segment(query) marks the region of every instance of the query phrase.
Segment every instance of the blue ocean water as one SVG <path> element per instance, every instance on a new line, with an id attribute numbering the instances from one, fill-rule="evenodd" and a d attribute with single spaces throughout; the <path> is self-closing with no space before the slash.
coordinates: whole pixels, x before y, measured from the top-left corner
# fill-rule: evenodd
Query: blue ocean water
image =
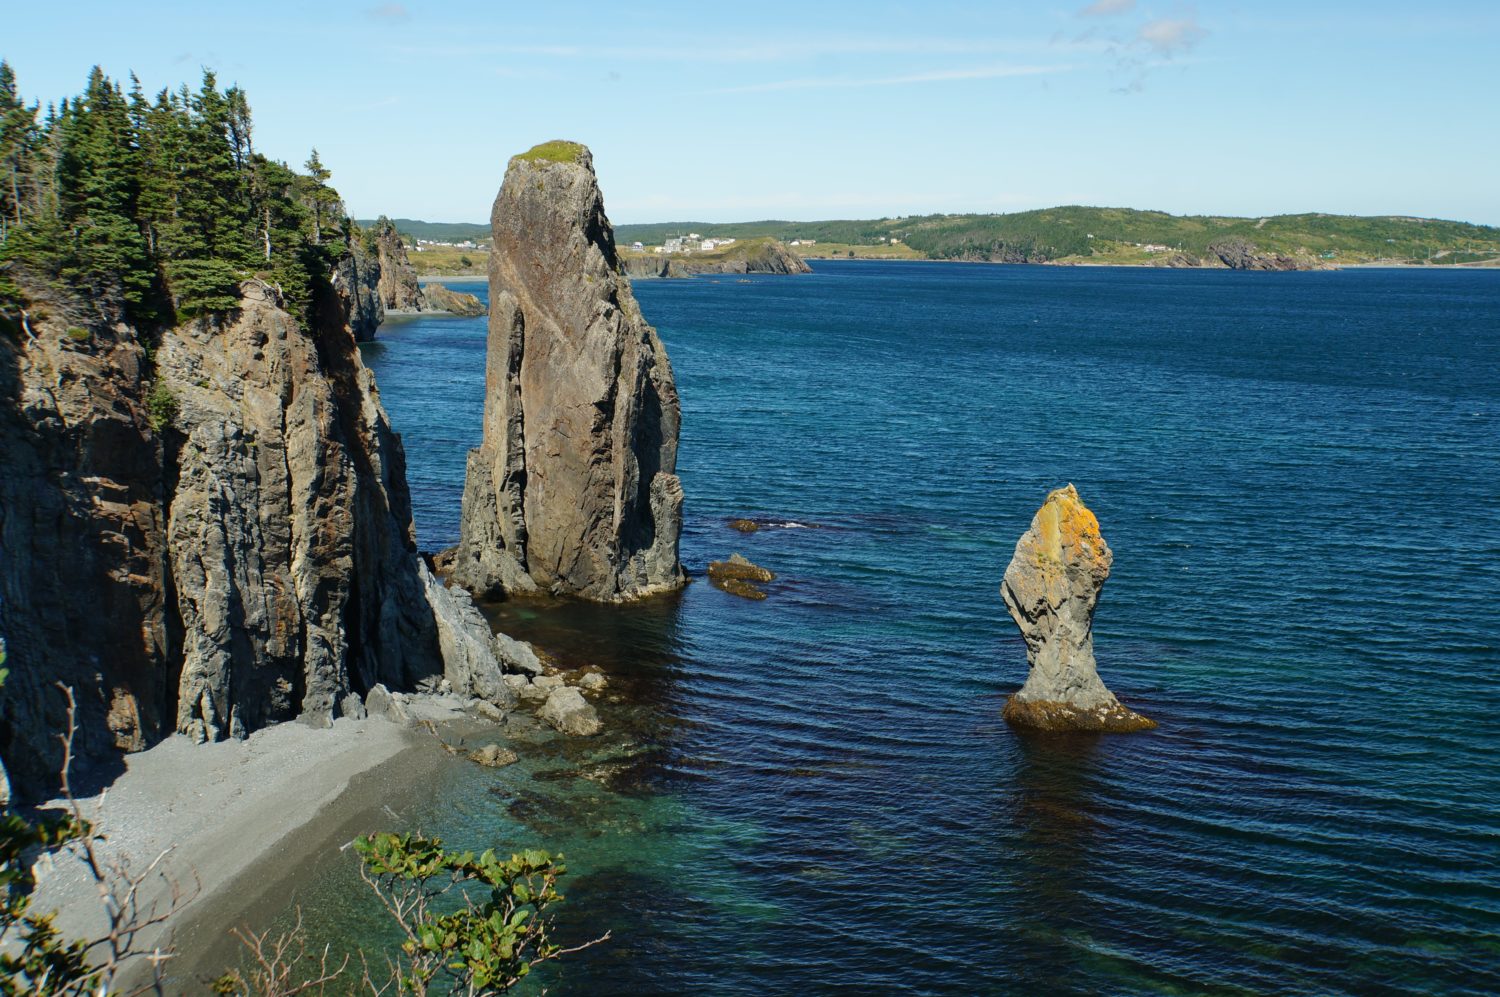
<path id="1" fill-rule="evenodd" d="M 849 262 L 817 264 L 813 276 L 642 282 L 635 293 L 669 348 L 683 402 L 680 468 L 688 504 L 682 556 L 690 571 L 737 551 L 779 573 L 764 603 L 740 601 L 698 580 L 679 596 L 623 608 L 512 603 L 489 608 L 497 624 L 574 664 L 599 664 L 612 677 L 604 737 L 583 741 L 537 738 L 507 770 L 455 764 L 414 819 L 458 845 L 551 846 L 570 860 L 561 940 L 612 930 L 612 939 L 541 975 L 557 994 L 1339 994 L 1500 992 L 1500 299 L 1500 272 L 1374 270 L 1295 274 Z M 1116 558 L 1094 625 L 1101 675 L 1126 704 L 1161 721 L 1158 732 L 1127 736 L 1020 737 L 998 720 L 1004 697 L 1025 679 L 1025 651 L 997 593 L 1012 548 L 1047 491 L 1071 480 L 1097 515 Z M 364 354 L 406 447 L 421 544 L 432 551 L 455 541 L 466 449 L 479 441 L 484 375 L 485 321 L 426 316 L 389 321 Z M 330 929 L 361 937 L 379 921 L 346 863 L 332 867 L 300 897 Z M 738 515 L 796 525 L 743 536 L 725 525 Z"/>

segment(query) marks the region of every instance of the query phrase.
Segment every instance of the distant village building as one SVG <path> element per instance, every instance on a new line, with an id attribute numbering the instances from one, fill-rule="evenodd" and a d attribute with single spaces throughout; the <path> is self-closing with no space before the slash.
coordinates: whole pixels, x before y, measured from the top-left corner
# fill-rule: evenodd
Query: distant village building
<path id="1" fill-rule="evenodd" d="M 642 251 L 644 248 L 644 244 L 640 241 L 635 241 L 632 245 L 632 249 L 638 251 Z"/>
<path id="2" fill-rule="evenodd" d="M 701 247 L 702 251 L 706 252 L 711 251 L 715 248 L 717 244 L 715 240 L 709 239 L 702 240 Z"/>

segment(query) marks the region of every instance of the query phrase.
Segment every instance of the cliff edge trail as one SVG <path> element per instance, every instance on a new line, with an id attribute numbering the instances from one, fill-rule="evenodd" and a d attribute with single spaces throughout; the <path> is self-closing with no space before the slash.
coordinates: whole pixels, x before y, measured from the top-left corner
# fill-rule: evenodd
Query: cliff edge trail
<path id="1" fill-rule="evenodd" d="M 493 210 L 487 383 L 482 446 L 470 451 L 453 579 L 481 597 L 542 591 L 609 603 L 679 588 L 686 580 L 678 556 L 683 494 L 675 469 L 681 410 L 670 364 L 658 334 L 643 318 L 621 266 L 589 151 L 574 142 L 548 142 L 511 159 Z"/>

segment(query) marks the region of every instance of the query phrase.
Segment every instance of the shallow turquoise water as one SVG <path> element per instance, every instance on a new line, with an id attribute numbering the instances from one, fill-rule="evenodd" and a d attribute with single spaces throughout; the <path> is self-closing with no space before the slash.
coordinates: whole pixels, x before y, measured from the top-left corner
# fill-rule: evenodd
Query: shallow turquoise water
<path id="1" fill-rule="evenodd" d="M 849 262 L 820 264 L 811 277 L 641 282 L 636 295 L 669 346 L 684 404 L 680 470 L 689 501 L 682 557 L 691 570 L 737 550 L 780 573 L 765 603 L 742 602 L 697 582 L 679 597 L 630 608 L 494 606 L 495 620 L 573 663 L 600 663 L 613 677 L 605 738 L 569 743 L 543 738 L 510 770 L 455 766 L 412 819 L 460 844 L 544 844 L 569 854 L 566 937 L 611 928 L 614 938 L 549 977 L 555 993 L 1495 993 L 1500 985 L 1500 363 L 1500 273 L 1384 271 L 1284 274 Z M 998 721 L 1002 698 L 1025 678 L 1024 650 L 997 596 L 1008 554 L 1047 490 L 1072 480 L 1095 511 L 1117 558 L 1095 624 L 1101 674 L 1123 701 L 1162 722 L 1152 735 L 1029 739 Z M 422 318 L 390 321 L 365 354 L 405 443 L 422 546 L 434 550 L 455 540 L 465 454 L 481 432 L 484 320 Z M 376 921 L 346 863 L 333 863 L 299 898 L 333 934 L 360 936 Z M 741 514 L 815 526 L 737 535 L 724 522 Z"/>

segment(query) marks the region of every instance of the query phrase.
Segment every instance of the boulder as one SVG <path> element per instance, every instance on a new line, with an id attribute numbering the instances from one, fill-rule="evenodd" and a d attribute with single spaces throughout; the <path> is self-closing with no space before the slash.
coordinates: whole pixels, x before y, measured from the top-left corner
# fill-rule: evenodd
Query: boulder
<path id="1" fill-rule="evenodd" d="M 595 710 L 576 688 L 562 686 L 552 690 L 538 715 L 542 720 L 563 733 L 576 736 L 586 736 L 597 734 L 602 726 Z"/>
<path id="2" fill-rule="evenodd" d="M 708 564 L 707 572 L 712 584 L 723 591 L 744 598 L 758 601 L 766 598 L 766 593 L 755 584 L 769 582 L 775 578 L 774 573 L 749 561 L 736 552 L 726 561 L 713 561 Z"/>
<path id="3" fill-rule="evenodd" d="M 506 749 L 495 743 L 491 743 L 479 749 L 471 751 L 467 756 L 470 760 L 487 767 L 503 767 L 519 761 L 518 755 L 514 751 Z"/>
<path id="4" fill-rule="evenodd" d="M 494 597 L 539 591 L 614 603 L 677 588 L 686 582 L 678 557 L 683 495 L 676 467 L 680 405 L 666 349 L 643 317 L 622 271 L 589 152 L 579 144 L 553 141 L 512 159 L 493 209 L 487 384 L 482 444 L 470 452 L 462 508 L 460 546 L 451 577 L 477 595 Z"/>
<path id="5" fill-rule="evenodd" d="M 608 683 L 607 677 L 603 674 L 598 672 L 590 672 L 583 675 L 578 682 L 578 688 L 584 691 L 591 692 L 599 691 L 607 687 Z"/>
<path id="6" fill-rule="evenodd" d="M 1097 600 L 1112 565 L 1112 553 L 1100 533 L 1097 519 L 1083 503 L 1072 483 L 1050 493 L 1018 542 L 1001 585 L 1001 595 L 1026 644 L 1029 672 L 1024 686 L 1007 700 L 1003 717 L 1014 726 L 1047 731 L 1072 730 L 1128 732 L 1155 728 L 1156 723 L 1122 706 L 1098 677 L 1093 651 L 1092 624 Z"/>

